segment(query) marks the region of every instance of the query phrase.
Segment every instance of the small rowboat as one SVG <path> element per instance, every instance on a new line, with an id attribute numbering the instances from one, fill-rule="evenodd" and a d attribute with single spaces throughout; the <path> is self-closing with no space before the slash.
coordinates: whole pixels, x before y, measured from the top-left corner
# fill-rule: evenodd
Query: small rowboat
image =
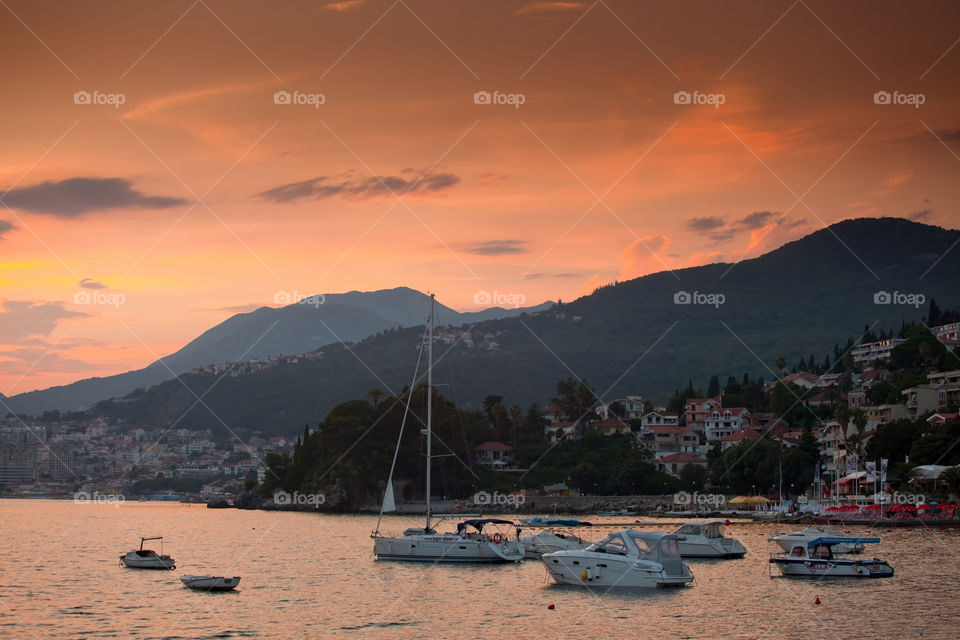
<path id="1" fill-rule="evenodd" d="M 179 578 L 182 583 L 187 587 L 198 590 L 211 591 L 227 591 L 232 590 L 237 587 L 241 579 L 240 577 L 201 576 L 193 575 L 184 575 Z"/>

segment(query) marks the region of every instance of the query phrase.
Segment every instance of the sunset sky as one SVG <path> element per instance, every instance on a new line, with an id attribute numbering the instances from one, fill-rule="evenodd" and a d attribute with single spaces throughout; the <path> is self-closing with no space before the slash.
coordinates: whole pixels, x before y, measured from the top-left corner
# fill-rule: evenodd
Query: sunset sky
<path id="1" fill-rule="evenodd" d="M 357 0 L 266 2 L 199 0 L 160 2 L 4 0 L 0 4 L 0 52 L 6 81 L 0 100 L 0 390 L 5 395 L 142 367 L 239 311 L 273 304 L 281 292 L 303 295 L 407 286 L 437 293 L 440 302 L 461 310 L 474 309 L 478 290 L 521 295 L 528 305 L 587 294 L 600 284 L 673 268 L 753 257 L 844 218 L 896 215 L 956 229 L 960 172 L 960 5 L 954 2 L 650 2 Z"/>

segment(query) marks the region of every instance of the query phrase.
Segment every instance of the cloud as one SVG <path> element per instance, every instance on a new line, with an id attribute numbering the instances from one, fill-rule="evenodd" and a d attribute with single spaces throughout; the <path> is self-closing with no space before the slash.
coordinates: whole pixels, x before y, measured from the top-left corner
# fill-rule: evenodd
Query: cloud
<path id="1" fill-rule="evenodd" d="M 364 0 L 341 0 L 329 3 L 323 6 L 323 9 L 336 11 L 338 12 L 342 12 L 361 5 L 364 3 Z"/>
<path id="2" fill-rule="evenodd" d="M 290 203 L 305 199 L 315 200 L 341 195 L 348 197 L 363 198 L 391 194 L 402 195 L 406 193 L 436 192 L 454 185 L 460 181 L 458 176 L 448 173 L 429 174 L 421 179 L 408 180 L 404 178 L 393 176 L 377 176 L 358 181 L 344 180 L 337 182 L 330 182 L 328 177 L 324 176 L 308 180 L 286 184 L 256 194 L 260 199 L 277 203 Z"/>
<path id="3" fill-rule="evenodd" d="M 518 240 L 494 240 L 481 243 L 467 249 L 466 252 L 478 255 L 498 256 L 502 255 L 524 253 L 527 251 L 523 246 L 527 242 Z"/>
<path id="4" fill-rule="evenodd" d="M 11 190 L 1 199 L 7 206 L 35 213 L 48 214 L 64 218 L 76 218 L 93 211 L 120 208 L 166 208 L 189 203 L 185 199 L 162 196 L 148 196 L 133 188 L 131 181 L 121 178 L 91 178 L 81 177 L 55 181 L 50 181 L 23 188 Z"/>
<path id="5" fill-rule="evenodd" d="M 537 0 L 539 1 L 530 2 L 514 12 L 514 15 L 520 15 L 538 12 L 550 12 L 576 10 L 586 7 L 585 3 L 572 1 L 548 0 Z"/>
<path id="6" fill-rule="evenodd" d="M 724 220 L 715 216 L 709 216 L 705 217 L 699 217 L 691 218 L 687 223 L 687 227 L 693 231 L 698 232 L 708 232 L 722 227 L 726 224 Z"/>
<path id="7" fill-rule="evenodd" d="M 36 347 L 22 346 L 17 346 L 9 348 L 0 348 L 0 372 L 25 377 L 38 376 L 53 372 L 83 372 L 101 369 L 101 365 L 96 365 L 72 358 L 64 358 L 57 352 L 61 350 L 62 345 L 49 345 L 45 344 Z"/>
<path id="8" fill-rule="evenodd" d="M 200 308 L 189 310 L 192 312 L 215 312 L 220 313 L 224 312 L 237 313 L 248 313 L 269 305 L 264 303 L 249 303 L 247 304 L 231 305 L 222 307 Z"/>
<path id="9" fill-rule="evenodd" d="M 668 236 L 646 236 L 627 245 L 619 256 L 621 267 L 619 279 L 623 280 L 630 279 L 653 273 L 671 269 L 673 261 L 660 254 L 672 243 Z"/>
<path id="10" fill-rule="evenodd" d="M 884 180 L 884 186 L 889 187 L 897 187 L 903 185 L 914 177 L 916 173 L 912 170 L 908 169 L 898 173 L 888 175 Z"/>
<path id="11" fill-rule="evenodd" d="M 936 135 L 941 139 L 945 141 L 954 142 L 960 142 L 960 127 L 955 129 L 943 130 L 937 130 Z"/>
<path id="12" fill-rule="evenodd" d="M 585 281 L 576 294 L 579 297 L 591 294 L 598 288 L 610 282 L 603 280 L 598 274 L 594 274 Z"/>
<path id="13" fill-rule="evenodd" d="M 71 311 L 66 309 L 59 303 L 48 303 L 25 301 L 3 300 L 0 312 L 0 334 L 6 342 L 18 341 L 28 337 L 37 335 L 46 336 L 56 327 L 57 323 L 64 319 L 82 317 L 89 317 L 89 314 Z"/>
<path id="14" fill-rule="evenodd" d="M 750 214 L 734 223 L 735 226 L 739 226 L 751 230 L 757 229 L 766 226 L 772 217 L 779 215 L 769 211 L 758 211 Z"/>
<path id="15" fill-rule="evenodd" d="M 526 279 L 558 278 L 565 279 L 582 278 L 586 274 L 575 272 L 563 272 L 551 274 L 547 273 L 536 272 L 522 275 L 521 278 Z"/>
<path id="16" fill-rule="evenodd" d="M 15 227 L 11 222 L 4 220 L 0 220 L 0 239 L 6 233 L 14 229 Z"/>
<path id="17" fill-rule="evenodd" d="M 105 289 L 109 287 L 97 281 L 87 278 L 83 278 L 78 284 L 79 287 L 87 289 Z"/>
<path id="18" fill-rule="evenodd" d="M 922 220 L 930 217 L 933 213 L 932 209 L 927 208 L 913 213 L 908 214 L 908 218 L 915 221 Z"/>

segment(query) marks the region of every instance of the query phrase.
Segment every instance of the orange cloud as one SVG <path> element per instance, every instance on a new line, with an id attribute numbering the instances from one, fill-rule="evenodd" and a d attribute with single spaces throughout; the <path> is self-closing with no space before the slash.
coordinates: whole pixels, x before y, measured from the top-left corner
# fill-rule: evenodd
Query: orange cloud
<path id="1" fill-rule="evenodd" d="M 546 12 L 576 10 L 586 7 L 585 3 L 570 1 L 538 1 L 536 2 L 531 2 L 515 11 L 513 15 L 520 15 L 538 12 Z"/>
<path id="2" fill-rule="evenodd" d="M 672 269 L 672 259 L 661 254 L 671 243 L 670 238 L 664 235 L 656 236 L 651 235 L 639 239 L 627 245 L 621 253 L 619 258 L 621 263 L 620 280 L 631 279 L 652 273 Z"/>

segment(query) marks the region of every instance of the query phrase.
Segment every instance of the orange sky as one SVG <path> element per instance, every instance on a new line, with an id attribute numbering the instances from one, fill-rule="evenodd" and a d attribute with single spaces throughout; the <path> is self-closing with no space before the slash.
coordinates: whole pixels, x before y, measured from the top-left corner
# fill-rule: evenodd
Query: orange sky
<path id="1" fill-rule="evenodd" d="M 756 255 L 844 218 L 890 214 L 956 228 L 960 167 L 960 6 L 953 3 L 812 2 L 371 2 L 67 2 L 10 0 L 0 10 L 0 50 L 7 86 L 0 98 L 0 326 L 0 391 L 6 395 L 144 366 L 239 310 L 273 302 L 277 291 L 316 293 L 408 286 L 437 292 L 441 302 L 459 309 L 474 309 L 473 293 L 481 290 L 523 295 L 528 304 L 575 297 L 603 283 L 662 270 Z M 323 104 L 274 104 L 276 91 L 323 96 Z M 474 104 L 474 93 L 522 94 L 522 104 Z M 923 104 L 874 104 L 877 91 L 922 96 Z M 675 104 L 676 92 L 684 90 L 707 104 Z M 74 104 L 78 90 L 106 104 Z"/>

